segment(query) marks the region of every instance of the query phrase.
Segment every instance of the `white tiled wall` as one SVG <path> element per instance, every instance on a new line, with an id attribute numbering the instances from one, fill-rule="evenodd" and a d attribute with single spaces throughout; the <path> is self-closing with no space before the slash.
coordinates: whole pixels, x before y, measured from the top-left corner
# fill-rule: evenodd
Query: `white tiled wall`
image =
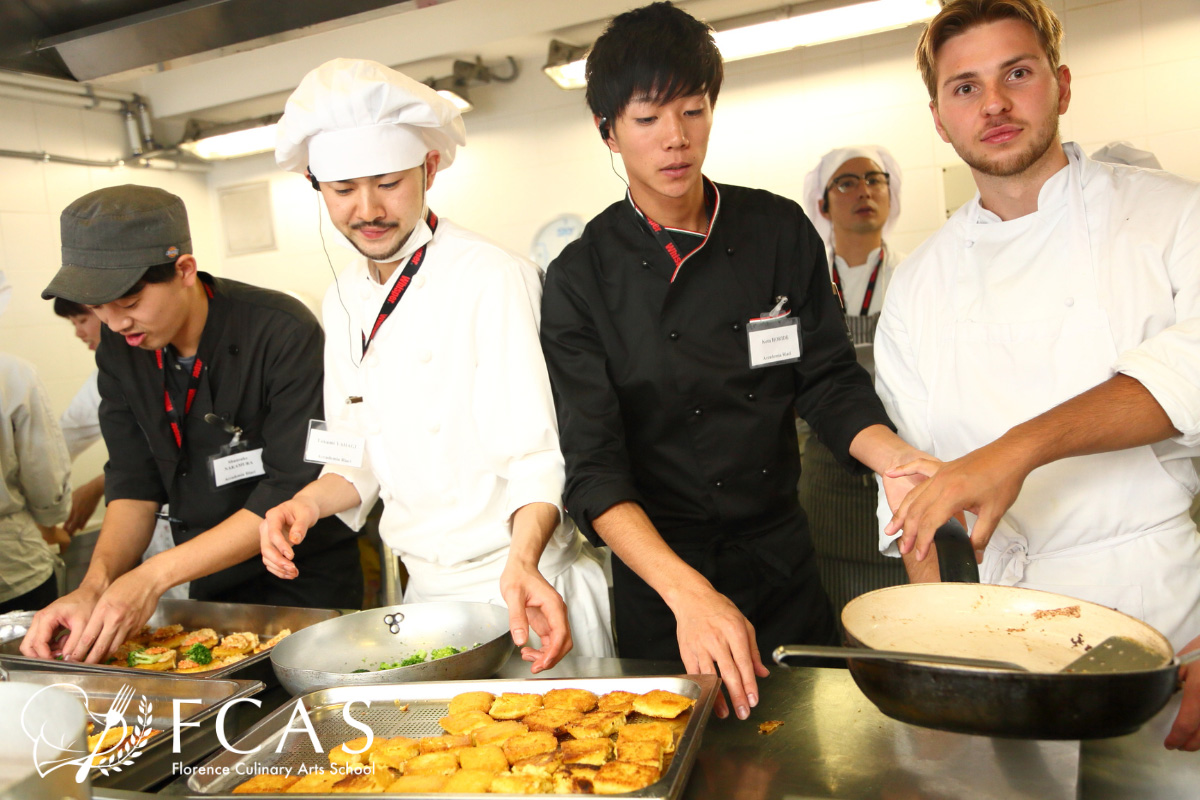
<path id="1" fill-rule="evenodd" d="M 878 141 L 893 150 L 904 170 L 903 213 L 890 240 L 898 250 L 911 250 L 944 221 L 941 167 L 958 163 L 957 155 L 935 133 L 913 58 L 916 28 L 730 64 L 718 104 L 705 173 L 716 180 L 762 187 L 799 200 L 805 174 L 825 150 L 846 144 Z M 468 142 L 452 168 L 441 174 L 429 197 L 435 210 L 520 252 L 527 252 L 538 227 L 562 211 L 588 218 L 622 195 L 623 189 L 586 110 L 582 92 L 561 92 L 540 74 L 539 63 L 526 62 L 518 82 L 475 89 L 476 110 L 467 115 Z M 1200 40 L 1200 0 L 1052 0 L 1068 31 L 1063 56 L 1074 75 L 1074 97 L 1062 130 L 1089 152 L 1116 138 L 1155 152 L 1166 168 L 1200 180 L 1200 62 L 1193 45 Z M 329 281 L 330 268 L 314 229 L 319 197 L 299 177 L 277 173 L 269 155 L 218 166 L 211 177 L 214 186 L 271 179 L 280 251 L 225 260 L 226 275 L 320 295 Z M 344 263 L 347 252 L 332 244 L 327 248 L 335 268 Z"/>
<path id="2" fill-rule="evenodd" d="M 214 239 L 210 210 L 208 175 L 137 169 L 102 169 L 0 157 L 0 264 L 13 288 L 13 299 L 6 313 L 0 317 L 0 349 L 33 361 L 57 411 L 62 412 L 94 366 L 92 355 L 73 335 L 71 325 L 53 314 L 51 303 L 40 299 L 40 293 L 60 265 L 59 211 L 79 196 L 103 186 L 131 183 L 158 186 L 181 196 L 188 207 L 197 254 L 210 268 L 221 269 L 217 258 L 204 259 Z M 129 155 L 124 123 L 118 115 L 0 98 L 0 149 L 44 152 L 103 161 Z M 81 456 L 74 468 L 73 481 L 77 486 L 100 472 L 107 455 L 100 443 Z"/>

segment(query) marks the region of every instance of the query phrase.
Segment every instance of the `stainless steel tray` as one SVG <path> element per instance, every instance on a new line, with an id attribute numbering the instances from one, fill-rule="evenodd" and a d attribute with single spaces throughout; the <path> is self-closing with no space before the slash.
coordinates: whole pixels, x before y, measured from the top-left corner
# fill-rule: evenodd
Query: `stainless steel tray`
<path id="1" fill-rule="evenodd" d="M 175 764 L 191 765 L 220 747 L 216 729 L 216 718 L 225 703 L 254 695 L 263 690 L 261 681 L 229 680 L 187 681 L 151 672 L 139 671 L 134 675 L 103 674 L 93 671 L 70 672 L 62 669 L 46 670 L 31 668 L 44 663 L 36 660 L 0 658 L 0 666 L 8 672 L 10 681 L 48 686 L 67 684 L 78 687 L 87 695 L 87 710 L 97 717 L 107 712 L 118 692 L 125 686 L 132 688 L 134 701 L 124 713 L 128 723 L 135 719 L 142 700 L 150 705 L 150 727 L 164 732 L 149 739 L 132 764 L 106 776 L 97 771 L 91 773 L 93 786 L 136 791 L 148 790 L 178 774 Z M 174 703 L 180 701 L 180 752 L 173 750 Z M 237 730 L 235 716 L 241 704 L 230 707 L 225 723 L 228 738 Z M 199 723 L 198 727 L 186 726 L 181 723 Z"/>
<path id="2" fill-rule="evenodd" d="M 162 599 L 147 624 L 154 627 L 180 623 L 186 629 L 212 628 L 222 635 L 237 631 L 249 631 L 258 634 L 264 641 L 284 629 L 291 629 L 293 633 L 314 624 L 341 615 L 337 610 L 261 605 L 221 603 L 192 600 Z M 270 649 L 220 669 L 197 673 L 151 673 L 177 678 L 220 680 L 225 679 L 258 680 L 269 688 L 279 684 L 270 663 Z M 69 663 L 25 657 L 20 652 L 20 638 L 0 643 L 0 655 L 47 670 L 90 671 L 136 675 L 147 675 L 145 670 L 99 664 Z"/>
<path id="3" fill-rule="evenodd" d="M 618 689 L 642 694 L 655 688 L 671 691 L 697 700 L 668 769 L 657 783 L 624 796 L 673 800 L 680 796 L 696 756 L 719 686 L 719 678 L 709 674 L 618 678 L 460 681 L 371 685 L 326 689 L 299 696 L 259 722 L 233 745 L 240 751 L 258 750 L 246 756 L 224 750 L 197 767 L 187 783 L 189 792 L 209 796 L 235 798 L 232 789 L 256 773 L 290 767 L 293 775 L 300 766 L 328 768 L 328 749 L 364 734 L 345 722 L 342 708 L 354 701 L 350 714 L 356 722 L 367 725 L 377 737 L 407 736 L 416 738 L 444 734 L 437 720 L 447 714 L 449 700 L 466 691 L 542 693 L 557 688 L 582 688 L 600 695 Z M 323 750 L 316 753 L 300 719 L 292 721 L 298 703 L 303 705 Z M 445 795 L 407 794 L 414 798 L 437 798 Z"/>

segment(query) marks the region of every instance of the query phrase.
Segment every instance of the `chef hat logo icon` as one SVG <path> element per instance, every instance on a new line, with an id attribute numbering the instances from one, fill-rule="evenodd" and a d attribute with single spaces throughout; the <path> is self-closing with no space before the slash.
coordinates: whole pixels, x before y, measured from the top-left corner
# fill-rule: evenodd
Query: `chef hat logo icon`
<path id="1" fill-rule="evenodd" d="M 72 766 L 76 768 L 75 781 L 82 784 L 91 770 L 97 770 L 103 775 L 120 772 L 142 753 L 145 742 L 156 732 L 151 729 L 153 705 L 143 693 L 137 707 L 136 724 L 129 724 L 125 717 L 136 692 L 126 683 L 107 705 L 104 713 L 93 713 L 91 700 L 84 689 L 74 684 L 63 683 L 44 687 L 28 699 L 22 713 L 21 722 L 23 731 L 34 743 L 33 760 L 39 775 L 43 777 L 62 767 Z M 47 736 L 44 724 L 39 727 L 35 721 L 39 717 L 28 713 L 40 694 L 48 689 L 58 689 L 78 696 L 90 720 L 89 729 L 97 733 L 88 737 L 82 749 L 77 741 L 53 741 Z"/>
<path id="2" fill-rule="evenodd" d="M 171 246 L 166 249 L 165 254 L 166 258 L 175 259 L 179 256 L 179 248 L 176 246 Z"/>

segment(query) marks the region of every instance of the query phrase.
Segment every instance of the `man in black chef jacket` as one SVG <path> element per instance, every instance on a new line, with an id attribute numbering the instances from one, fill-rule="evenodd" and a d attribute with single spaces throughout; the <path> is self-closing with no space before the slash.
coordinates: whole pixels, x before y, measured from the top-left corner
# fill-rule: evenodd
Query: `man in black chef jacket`
<path id="1" fill-rule="evenodd" d="M 541 335 L 555 393 L 567 470 L 565 505 L 585 533 L 612 546 L 617 648 L 625 658 L 674 658 L 678 652 L 690 673 L 720 672 L 737 715 L 744 720 L 758 700 L 756 681 L 772 648 L 784 643 L 831 643 L 836 635 L 832 612 L 818 575 L 803 511 L 795 499 L 799 467 L 793 415 L 798 412 L 847 469 L 885 471 L 913 451 L 896 436 L 865 371 L 858 366 L 827 271 L 821 239 L 796 203 L 763 191 L 715 184 L 701 175 L 723 64 L 706 25 L 664 2 L 618 15 L 593 47 L 587 63 L 587 98 L 603 142 L 622 159 L 630 187 L 625 197 L 597 216 L 546 272 Z"/>
<path id="2" fill-rule="evenodd" d="M 322 419 L 323 334 L 314 316 L 297 301 L 282 294 L 197 272 L 184 203 L 170 192 L 130 185 L 102 189 L 81 197 L 63 211 L 61 221 L 63 266 L 42 294 L 90 306 L 106 326 L 97 353 L 101 429 L 110 458 L 105 468 L 106 514 L 89 569 L 79 588 L 38 613 L 21 647 L 25 654 L 46 657 L 59 648 L 66 659 L 96 662 L 147 621 L 164 590 L 189 580 L 193 599 L 316 607 L 360 607 L 363 582 L 354 534 L 335 518 L 320 521 L 295 555 L 306 562 L 299 578 L 288 582 L 268 574 L 258 554 L 261 515 L 316 478 L 320 466 L 302 461 L 309 419 Z M 137 564 L 153 532 L 157 508 L 167 501 L 175 547 Z M 51 644 L 59 627 L 71 630 L 64 643 Z"/>

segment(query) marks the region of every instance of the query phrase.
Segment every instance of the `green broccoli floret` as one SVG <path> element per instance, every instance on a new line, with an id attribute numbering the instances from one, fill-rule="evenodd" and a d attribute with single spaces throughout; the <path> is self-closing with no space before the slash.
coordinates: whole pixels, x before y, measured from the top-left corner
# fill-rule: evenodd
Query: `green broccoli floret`
<path id="1" fill-rule="evenodd" d="M 210 648 L 201 644 L 194 644 L 184 654 L 184 659 L 189 660 L 200 666 L 211 664 L 212 660 L 212 652 Z"/>
<path id="2" fill-rule="evenodd" d="M 352 671 L 352 674 L 359 673 L 366 673 L 370 671 L 364 668 L 360 668 Z M 381 665 L 381 669 L 384 669 L 383 665 Z"/>
<path id="3" fill-rule="evenodd" d="M 402 660 L 399 664 L 400 667 L 409 666 L 425 662 L 427 659 L 427 651 L 419 651 L 407 658 Z"/>
<path id="4" fill-rule="evenodd" d="M 464 651 L 452 646 L 447 646 L 432 650 L 431 655 L 431 660 L 443 658 L 457 654 Z"/>
<path id="5" fill-rule="evenodd" d="M 126 658 L 127 666 L 134 667 L 141 663 L 141 660 L 135 660 L 135 655 L 136 655 L 146 649 L 145 647 L 137 647 L 129 652 Z"/>

